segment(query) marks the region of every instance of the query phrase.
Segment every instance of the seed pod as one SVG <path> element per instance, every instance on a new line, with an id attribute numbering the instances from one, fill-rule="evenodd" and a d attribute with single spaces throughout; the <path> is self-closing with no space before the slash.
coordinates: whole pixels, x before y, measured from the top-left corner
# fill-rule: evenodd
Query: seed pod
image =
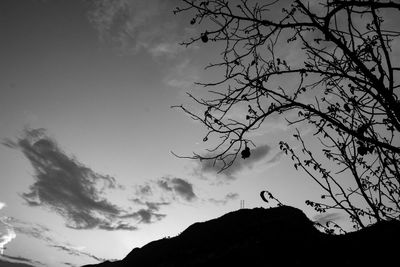
<path id="1" fill-rule="evenodd" d="M 245 147 L 245 149 L 241 151 L 241 155 L 243 159 L 249 158 L 250 156 L 250 151 L 249 147 Z"/>
<path id="2" fill-rule="evenodd" d="M 205 43 L 207 43 L 209 39 L 208 37 L 208 33 L 206 32 L 202 34 L 201 35 L 201 40 Z"/>

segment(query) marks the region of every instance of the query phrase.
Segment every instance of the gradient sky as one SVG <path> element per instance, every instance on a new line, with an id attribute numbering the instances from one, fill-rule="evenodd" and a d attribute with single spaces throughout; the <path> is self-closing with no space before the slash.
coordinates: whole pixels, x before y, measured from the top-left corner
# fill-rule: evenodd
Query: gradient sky
<path id="1" fill-rule="evenodd" d="M 290 159 L 281 155 L 278 146 L 280 140 L 292 141 L 293 128 L 288 128 L 283 118 L 277 117 L 266 122 L 259 134 L 253 135 L 256 145 L 251 158 L 239 161 L 224 174 L 216 174 L 216 166 L 173 157 L 171 151 L 181 155 L 191 155 L 192 151 L 200 153 L 209 146 L 203 143 L 204 129 L 186 115 L 169 106 L 191 103 L 184 93 L 204 94 L 204 89 L 193 84 L 197 81 L 209 81 L 218 77 L 218 72 L 204 70 L 205 66 L 216 57 L 218 52 L 212 44 L 200 44 L 187 48 L 178 44 L 201 30 L 191 26 L 189 14 L 174 16 L 171 10 L 179 4 L 179 0 L 101 0 L 97 1 L 39 0 L 0 0 L 0 140 L 0 249 L 4 248 L 0 262 L 20 262 L 36 266 L 78 266 L 102 261 L 106 259 L 121 259 L 135 247 L 139 247 L 155 239 L 176 235 L 194 222 L 208 220 L 239 208 L 241 200 L 245 200 L 246 208 L 269 206 L 258 197 L 261 190 L 268 189 L 285 203 L 303 209 L 311 219 L 316 213 L 305 207 L 304 200 L 310 196 L 318 196 L 318 188 L 305 175 L 293 169 Z M 341 219 L 335 214 L 331 214 L 331 219 Z"/>

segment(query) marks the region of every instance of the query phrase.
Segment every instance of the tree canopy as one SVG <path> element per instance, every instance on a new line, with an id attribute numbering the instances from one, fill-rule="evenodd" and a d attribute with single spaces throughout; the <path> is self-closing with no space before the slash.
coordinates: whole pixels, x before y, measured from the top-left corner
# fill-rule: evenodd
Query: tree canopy
<path id="1" fill-rule="evenodd" d="M 218 61 L 211 63 L 207 68 L 224 70 L 220 81 L 199 83 L 210 89 L 208 99 L 189 94 L 192 100 L 203 107 L 203 112 L 199 114 L 184 105 L 175 106 L 203 124 L 207 131 L 203 141 L 212 136 L 218 136 L 218 144 L 210 149 L 212 154 L 195 153 L 190 158 L 222 163 L 221 171 L 231 166 L 238 156 L 249 158 L 254 145 L 249 135 L 275 114 L 285 116 L 289 125 L 309 124 L 313 131 L 313 136 L 319 143 L 319 153 L 325 156 L 324 161 L 309 148 L 300 131 L 296 127 L 294 135 L 301 149 L 293 149 L 284 139 L 279 143 L 280 149 L 291 157 L 295 168 L 305 171 L 324 191 L 321 201 L 307 200 L 306 203 L 321 212 L 338 209 L 346 212 L 356 228 L 364 227 L 372 223 L 383 220 L 400 219 L 400 137 L 399 64 L 400 58 L 398 20 L 400 13 L 400 3 L 391 1 L 364 0 L 274 1 L 183 0 L 174 13 L 189 13 L 192 17 L 190 24 L 203 31 L 182 43 L 187 46 L 200 42 L 222 49 Z M 247 112 L 239 119 L 229 116 L 236 106 L 246 106 Z M 345 173 L 352 177 L 352 187 L 338 179 L 337 175 Z M 340 171 L 333 171 L 331 166 L 340 166 Z M 284 51 L 293 51 L 295 56 L 282 53 Z"/>

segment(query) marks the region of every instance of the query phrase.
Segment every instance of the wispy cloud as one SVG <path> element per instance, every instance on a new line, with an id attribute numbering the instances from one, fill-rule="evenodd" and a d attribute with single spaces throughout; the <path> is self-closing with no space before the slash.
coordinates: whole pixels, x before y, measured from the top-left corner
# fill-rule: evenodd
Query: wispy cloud
<path id="1" fill-rule="evenodd" d="M 99 262 L 103 262 L 107 260 L 108 259 L 101 258 L 94 255 L 90 253 L 84 251 L 85 248 L 83 247 L 76 247 L 68 245 L 58 244 L 52 244 L 50 246 L 59 250 L 63 251 L 72 256 L 77 256 L 81 257 L 82 256 L 86 256 L 95 260 Z"/>
<path id="2" fill-rule="evenodd" d="M 251 149 L 251 155 L 249 158 L 243 159 L 241 157 L 237 157 L 231 166 L 225 170 L 220 173 L 229 180 L 233 180 L 236 179 L 235 175 L 239 172 L 245 169 L 252 168 L 254 164 L 260 161 L 269 155 L 271 151 L 271 147 L 268 145 L 262 145 L 255 148 L 256 149 Z M 213 160 L 202 160 L 197 162 L 197 165 L 194 170 L 196 175 L 201 176 L 205 173 L 216 174 L 221 171 L 223 167 L 223 163 L 218 161 L 214 162 Z M 230 159 L 226 159 L 227 161 Z"/>
<path id="3" fill-rule="evenodd" d="M 236 200 L 239 198 L 239 194 L 237 193 L 228 193 L 223 199 L 219 199 L 211 198 L 209 200 L 210 202 L 219 205 L 226 205 L 229 201 Z"/>
<path id="4" fill-rule="evenodd" d="M 177 17 L 173 16 L 172 11 L 178 1 L 149 0 L 97 0 L 92 2 L 93 4 L 88 16 L 89 20 L 98 32 L 101 39 L 111 44 L 121 52 L 125 54 L 136 53 L 143 49 L 156 57 L 166 55 L 170 56 L 175 55 L 182 49 L 179 44 L 183 30 L 179 25 Z"/>
<path id="5" fill-rule="evenodd" d="M 26 130 L 23 136 L 15 141 L 7 140 L 4 144 L 12 148 L 21 150 L 33 166 L 35 182 L 30 187 L 29 192 L 21 194 L 23 198 L 29 206 L 41 206 L 46 207 L 65 218 L 67 227 L 78 229 L 90 229 L 95 228 L 107 230 L 135 230 L 135 227 L 120 220 L 122 216 L 126 213 L 123 209 L 111 203 L 101 195 L 105 190 L 118 188 L 118 185 L 113 177 L 99 174 L 81 163 L 61 150 L 55 141 L 48 137 L 43 129 L 33 129 L 31 130 Z"/>
<path id="6" fill-rule="evenodd" d="M 4 262 L 1 259 L 0 262 L 0 266 L 5 267 L 22 267 L 45 266 L 44 264 L 38 261 L 35 261 L 24 257 L 16 256 L 2 255 L 1 257 L 7 260 L 8 261 Z"/>
<path id="7" fill-rule="evenodd" d="M 200 76 L 198 68 L 195 66 L 191 60 L 186 58 L 181 60 L 171 67 L 169 68 L 169 72 L 163 79 L 164 83 L 169 86 L 175 88 L 179 89 L 183 92 L 190 91 L 190 88 L 196 87 L 195 82 L 200 82 Z M 186 99 L 186 93 L 185 96 Z"/>
<path id="8" fill-rule="evenodd" d="M 272 158 L 267 161 L 267 164 L 273 164 L 278 162 L 281 158 L 284 153 L 283 151 L 278 151 Z"/>
<path id="9" fill-rule="evenodd" d="M 44 225 L 25 222 L 12 217 L 9 217 L 9 221 L 13 226 L 17 234 L 22 234 L 45 242 L 46 243 L 51 243 L 51 244 L 55 242 L 53 238 L 51 237 L 50 236 L 50 229 Z"/>
<path id="10" fill-rule="evenodd" d="M 49 246 L 68 253 L 69 255 L 78 256 L 80 257 L 85 256 L 101 262 L 107 260 L 96 256 L 86 251 L 84 246 L 75 246 L 67 242 L 63 241 L 57 241 L 62 238 L 56 236 L 49 228 L 41 224 L 30 223 L 11 217 L 7 217 L 8 224 L 12 226 L 15 231 L 17 235 L 23 235 L 37 239 L 42 241 Z M 28 259 L 14 259 L 17 260 L 30 261 L 30 263 L 37 263 L 33 261 Z"/>

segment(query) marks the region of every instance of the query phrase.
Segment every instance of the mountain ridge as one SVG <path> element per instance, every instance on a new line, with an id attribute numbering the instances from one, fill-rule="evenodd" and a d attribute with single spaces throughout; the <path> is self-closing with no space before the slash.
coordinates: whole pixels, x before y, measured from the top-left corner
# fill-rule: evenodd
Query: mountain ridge
<path id="1" fill-rule="evenodd" d="M 203 222 L 194 223 L 176 237 L 160 239 L 149 243 L 140 248 L 134 248 L 123 260 L 90 265 L 86 265 L 81 267 L 112 267 L 133 266 L 137 267 L 178 266 L 192 267 L 209 266 L 275 266 L 298 265 L 318 266 L 322 263 L 326 266 L 347 266 L 372 263 L 387 264 L 391 263 L 391 257 L 385 257 L 383 253 L 395 253 L 395 246 L 390 246 L 394 241 L 398 242 L 400 235 L 400 222 L 396 221 L 377 224 L 357 232 L 337 236 L 333 235 L 328 235 L 317 230 L 314 225 L 301 210 L 288 206 L 266 209 L 262 208 L 243 209 L 228 213 L 218 218 Z M 382 256 L 372 258 L 375 253 Z M 373 253 L 365 254 L 370 249 Z"/>

